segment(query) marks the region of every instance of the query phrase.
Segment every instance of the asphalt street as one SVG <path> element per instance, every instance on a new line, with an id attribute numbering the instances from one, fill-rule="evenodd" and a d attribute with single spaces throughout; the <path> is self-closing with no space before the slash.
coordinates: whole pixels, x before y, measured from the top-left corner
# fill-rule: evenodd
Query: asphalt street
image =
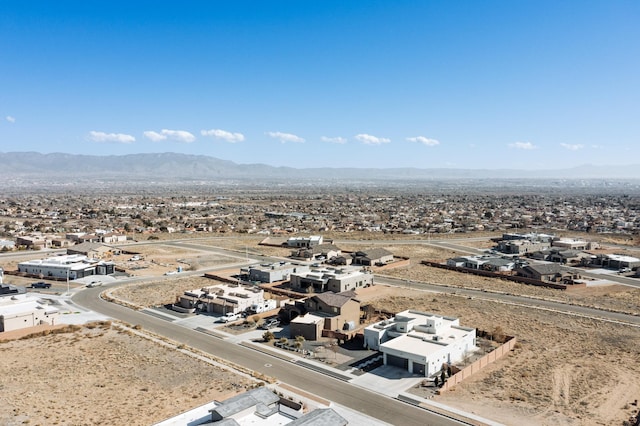
<path id="1" fill-rule="evenodd" d="M 172 323 L 167 321 L 102 300 L 99 295 L 105 288 L 93 288 L 80 291 L 73 296 L 74 303 L 107 316 L 135 325 L 139 325 L 145 329 L 174 341 L 185 344 L 219 358 L 225 359 L 294 386 L 391 424 L 412 425 L 455 425 L 461 423 L 417 407 L 350 384 L 310 370 L 261 352 L 254 351 Z"/>

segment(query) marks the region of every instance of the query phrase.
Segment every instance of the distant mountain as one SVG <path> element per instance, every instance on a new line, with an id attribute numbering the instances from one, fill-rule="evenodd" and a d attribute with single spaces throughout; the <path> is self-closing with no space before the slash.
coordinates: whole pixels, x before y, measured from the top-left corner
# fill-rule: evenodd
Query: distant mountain
<path id="1" fill-rule="evenodd" d="M 599 166 L 587 165 L 566 169 L 549 170 L 479 169 L 455 169 L 447 168 L 429 169 L 407 168 L 317 168 L 299 169 L 288 167 L 277 167 L 261 164 L 239 164 L 209 156 L 172 153 L 159 153 L 103 156 L 56 153 L 44 154 L 33 152 L 0 153 L 0 167 L 3 177 L 15 179 L 45 179 L 60 180 L 72 178 L 84 178 L 119 181 L 123 180 L 136 181 L 150 180 L 159 181 L 231 180 L 318 180 L 341 181 L 417 180 L 530 179 L 640 179 L 640 165 L 615 166 Z"/>

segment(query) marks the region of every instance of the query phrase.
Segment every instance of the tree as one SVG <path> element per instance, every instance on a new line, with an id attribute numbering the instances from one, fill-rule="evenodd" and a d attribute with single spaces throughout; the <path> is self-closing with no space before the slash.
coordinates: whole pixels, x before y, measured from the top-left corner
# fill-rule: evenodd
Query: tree
<path id="1" fill-rule="evenodd" d="M 442 384 L 446 383 L 445 382 L 446 376 L 445 371 L 446 370 L 442 369 L 440 377 Z"/>
<path id="2" fill-rule="evenodd" d="M 265 342 L 269 342 L 275 338 L 274 334 L 270 331 L 265 331 L 267 332 L 263 333 L 262 337 Z"/>
<path id="3" fill-rule="evenodd" d="M 439 383 L 439 380 L 437 376 L 435 376 L 434 381 L 435 387 L 438 387 Z"/>

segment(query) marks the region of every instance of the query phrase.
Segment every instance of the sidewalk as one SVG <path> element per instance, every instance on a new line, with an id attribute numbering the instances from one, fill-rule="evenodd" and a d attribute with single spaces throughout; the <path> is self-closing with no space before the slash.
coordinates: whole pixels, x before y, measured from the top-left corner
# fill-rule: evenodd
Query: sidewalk
<path id="1" fill-rule="evenodd" d="M 187 328 L 192 329 L 246 348 L 264 353 L 287 362 L 291 362 L 308 369 L 386 396 L 469 424 L 478 425 L 502 426 L 500 423 L 406 392 L 410 388 L 422 381 L 424 377 L 414 375 L 399 368 L 388 366 L 382 366 L 362 375 L 351 374 L 352 370 L 344 371 L 303 355 L 298 352 L 283 350 L 267 345 L 253 342 L 253 340 L 260 339 L 264 331 L 258 329 L 236 335 L 221 330 L 222 327 L 216 327 L 209 317 L 184 319 L 173 316 L 167 313 L 162 313 L 163 318 Z M 148 312 L 153 315 L 159 311 Z"/>

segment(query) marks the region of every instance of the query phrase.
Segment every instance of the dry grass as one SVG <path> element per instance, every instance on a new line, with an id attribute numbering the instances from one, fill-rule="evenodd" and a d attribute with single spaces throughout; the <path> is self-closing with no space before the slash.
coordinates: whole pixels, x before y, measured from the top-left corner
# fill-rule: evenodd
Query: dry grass
<path id="1" fill-rule="evenodd" d="M 455 389 L 437 399 L 448 404 L 464 408 L 508 424 L 524 424 L 527 418 L 534 424 L 620 424 L 629 414 L 622 408 L 638 396 L 640 389 L 640 347 L 634 343 L 640 341 L 640 329 L 574 317 L 556 313 L 506 305 L 495 302 L 405 290 L 396 292 L 396 296 L 385 296 L 374 301 L 376 307 L 396 312 L 411 308 L 460 317 L 462 324 L 488 330 L 501 326 L 507 334 L 517 336 L 520 343 L 512 355 L 492 365 Z"/>
<path id="2" fill-rule="evenodd" d="M 134 305 L 145 307 L 158 306 L 176 302 L 176 296 L 182 295 L 187 290 L 198 289 L 214 285 L 218 282 L 213 280 L 199 276 L 190 276 L 183 278 L 179 278 L 165 279 L 143 284 L 134 284 L 120 287 L 111 292 L 111 296 L 124 300 Z"/>
<path id="3" fill-rule="evenodd" d="M 11 380 L 2 380 L 0 396 L 0 424 L 80 425 L 95 424 L 119 424 L 148 425 L 214 399 L 221 399 L 253 386 L 253 382 L 230 372 L 136 336 L 132 333 L 111 328 L 109 323 L 100 323 L 62 334 L 49 334 L 0 344 L 0 375 Z"/>

